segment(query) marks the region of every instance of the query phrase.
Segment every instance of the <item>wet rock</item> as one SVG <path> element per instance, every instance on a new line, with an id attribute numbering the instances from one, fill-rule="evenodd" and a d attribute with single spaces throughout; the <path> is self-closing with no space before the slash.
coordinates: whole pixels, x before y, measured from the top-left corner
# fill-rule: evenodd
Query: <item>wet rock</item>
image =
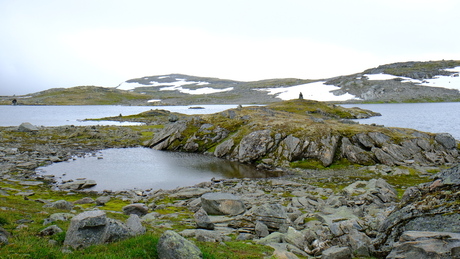
<path id="1" fill-rule="evenodd" d="M 208 214 L 213 215 L 237 215 L 242 213 L 246 210 L 243 202 L 238 196 L 228 193 L 208 193 L 201 196 L 201 204 L 203 208 Z"/>
<path id="2" fill-rule="evenodd" d="M 133 204 L 127 205 L 122 208 L 124 214 L 128 215 L 133 214 L 135 214 L 141 217 L 147 214 L 148 212 L 148 208 L 145 204 L 141 203 L 137 203 Z"/>
<path id="3" fill-rule="evenodd" d="M 175 232 L 169 230 L 164 232 L 159 241 L 157 246 L 158 256 L 161 259 L 167 259 L 188 258 L 192 259 L 195 258 L 202 258 L 202 254 L 199 248 L 191 242 L 181 236 Z"/>

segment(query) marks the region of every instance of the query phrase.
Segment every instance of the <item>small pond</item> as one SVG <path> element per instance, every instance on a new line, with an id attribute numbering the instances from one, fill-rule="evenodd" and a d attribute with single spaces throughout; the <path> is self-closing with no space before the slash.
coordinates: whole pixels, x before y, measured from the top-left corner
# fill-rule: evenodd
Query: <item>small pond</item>
<path id="1" fill-rule="evenodd" d="M 83 178 L 97 181 L 97 185 L 89 190 L 100 191 L 108 190 L 117 191 L 131 189 L 139 189 L 143 190 L 150 189 L 173 189 L 177 187 L 191 186 L 201 182 L 210 181 L 213 177 L 217 179 L 240 178 L 262 178 L 280 176 L 271 172 L 258 170 L 252 166 L 200 154 L 174 152 L 160 151 L 147 148 L 105 149 L 97 153 L 65 162 L 55 163 L 48 166 L 38 168 L 37 173 L 45 175 L 54 175 L 58 182 Z"/>

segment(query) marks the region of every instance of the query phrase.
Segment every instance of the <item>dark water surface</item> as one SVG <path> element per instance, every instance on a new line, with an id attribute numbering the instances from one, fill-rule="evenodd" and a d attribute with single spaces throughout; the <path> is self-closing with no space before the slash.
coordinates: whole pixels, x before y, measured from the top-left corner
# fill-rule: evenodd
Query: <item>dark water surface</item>
<path id="1" fill-rule="evenodd" d="M 107 149 L 90 156 L 66 162 L 57 163 L 36 169 L 41 174 L 54 175 L 59 182 L 72 179 L 83 178 L 94 180 L 99 184 L 91 189 L 97 191 L 110 190 L 114 191 L 128 189 L 173 189 L 177 187 L 190 186 L 202 182 L 208 181 L 214 177 L 218 179 L 227 178 L 257 178 L 274 177 L 273 173 L 257 170 L 255 167 L 210 156 L 199 154 L 160 151 L 147 148 L 127 148 L 125 149 Z"/>

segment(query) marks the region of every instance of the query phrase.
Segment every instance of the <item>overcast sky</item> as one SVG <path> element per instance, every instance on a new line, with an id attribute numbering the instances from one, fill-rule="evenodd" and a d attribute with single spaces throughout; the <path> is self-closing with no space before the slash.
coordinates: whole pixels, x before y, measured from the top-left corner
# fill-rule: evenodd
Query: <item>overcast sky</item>
<path id="1" fill-rule="evenodd" d="M 450 59 L 460 60 L 460 1 L 454 0 L 281 0 L 277 1 L 265 0 L 218 0 L 56 0 L 0 0 L 0 95 L 20 95 L 57 87 L 69 87 L 81 85 L 116 86 L 126 80 L 138 77 L 176 73 L 247 81 L 252 80 L 291 77 L 306 79 L 317 79 L 359 72 L 383 64 L 402 61 L 420 61 Z"/>

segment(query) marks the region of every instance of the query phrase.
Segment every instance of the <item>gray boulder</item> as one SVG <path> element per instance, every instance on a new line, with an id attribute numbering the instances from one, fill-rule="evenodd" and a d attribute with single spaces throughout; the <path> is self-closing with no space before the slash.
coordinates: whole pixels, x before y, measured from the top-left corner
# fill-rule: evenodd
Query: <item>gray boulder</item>
<path id="1" fill-rule="evenodd" d="M 35 132 L 39 130 L 37 127 L 28 122 L 24 122 L 26 123 L 21 123 L 19 127 L 18 126 L 18 131 L 21 132 Z"/>
<path id="2" fill-rule="evenodd" d="M 321 259 L 352 259 L 352 255 L 351 250 L 347 247 L 345 247 L 333 246 L 323 251 Z"/>
<path id="3" fill-rule="evenodd" d="M 64 210 L 71 210 L 74 206 L 74 204 L 70 202 L 64 200 L 61 200 L 47 204 L 42 207 L 47 208 L 52 208 Z"/>
<path id="4" fill-rule="evenodd" d="M 456 140 L 453 138 L 451 134 L 447 133 L 440 133 L 435 135 L 435 140 L 447 149 L 455 149 L 457 146 Z"/>
<path id="5" fill-rule="evenodd" d="M 84 248 L 93 245 L 117 241 L 129 237 L 129 230 L 123 223 L 106 217 L 105 211 L 95 210 L 84 212 L 72 218 L 70 225 L 67 231 L 64 243 L 64 246 L 74 248 L 72 249 Z"/>
<path id="6" fill-rule="evenodd" d="M 1 227 L 0 228 L 0 245 L 7 245 L 9 243 L 8 239 L 10 235 L 6 230 Z"/>
<path id="7" fill-rule="evenodd" d="M 386 257 L 387 259 L 408 258 L 441 259 L 456 258 L 460 258 L 460 233 L 440 232 L 407 231 L 402 234 L 398 243 L 395 244 L 393 249 L 390 254 Z"/>
<path id="8" fill-rule="evenodd" d="M 141 203 L 135 203 L 123 207 L 122 209 L 124 214 L 128 215 L 133 214 L 135 214 L 141 217 L 147 214 L 148 212 L 148 208 L 145 204 Z"/>
<path id="9" fill-rule="evenodd" d="M 201 196 L 201 203 L 202 207 L 208 214 L 213 215 L 237 215 L 242 213 L 246 210 L 244 204 L 238 196 L 228 193 L 221 193 L 217 192 L 215 193 L 208 193 Z"/>
<path id="10" fill-rule="evenodd" d="M 146 229 L 142 224 L 141 220 L 138 215 L 132 213 L 126 222 L 126 225 L 129 230 L 131 236 L 135 236 L 144 234 L 146 231 Z"/>
<path id="11" fill-rule="evenodd" d="M 168 259 L 187 258 L 191 259 L 198 258 L 202 258 L 202 254 L 199 248 L 191 242 L 181 236 L 175 232 L 169 230 L 164 232 L 160 238 L 157 246 L 158 256 L 161 259 Z"/>
<path id="12" fill-rule="evenodd" d="M 98 184 L 93 180 L 75 180 L 77 181 L 73 181 L 65 183 L 59 186 L 60 189 L 65 190 L 69 189 L 72 190 L 78 190 L 90 188 Z"/>
<path id="13" fill-rule="evenodd" d="M 214 224 L 212 223 L 206 212 L 203 208 L 201 208 L 194 214 L 194 218 L 197 225 L 197 228 L 200 228 L 212 230 L 215 228 Z"/>
<path id="14" fill-rule="evenodd" d="M 100 197 L 99 197 L 95 200 L 96 204 L 96 205 L 101 206 L 105 205 L 106 203 L 110 201 L 111 197 L 109 196 L 102 196 Z"/>
<path id="15" fill-rule="evenodd" d="M 278 231 L 283 232 L 287 232 L 288 222 L 288 216 L 285 209 L 282 205 L 278 204 L 264 204 L 259 206 L 254 207 L 244 215 L 250 219 L 250 221 L 255 222 L 259 221 L 266 225 L 270 232 Z"/>
<path id="16" fill-rule="evenodd" d="M 40 231 L 39 234 L 41 236 L 50 236 L 63 232 L 63 230 L 56 225 L 51 225 Z"/>

